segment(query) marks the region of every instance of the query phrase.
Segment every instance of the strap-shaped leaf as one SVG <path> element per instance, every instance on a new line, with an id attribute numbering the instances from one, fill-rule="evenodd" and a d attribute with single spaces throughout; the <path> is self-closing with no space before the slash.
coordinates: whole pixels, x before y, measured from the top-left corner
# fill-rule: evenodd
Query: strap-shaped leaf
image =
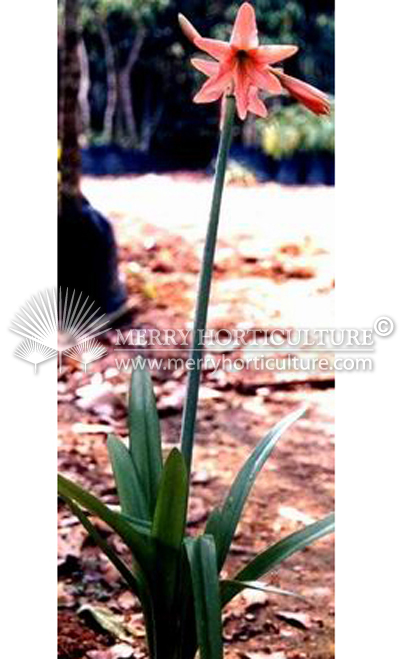
<path id="1" fill-rule="evenodd" d="M 219 516 L 213 511 L 211 519 L 206 527 L 206 533 L 211 533 L 215 539 L 217 550 L 219 571 L 222 567 L 226 558 L 245 504 L 256 478 L 283 432 L 288 428 L 306 411 L 304 407 L 287 416 L 274 426 L 256 447 L 238 474 L 227 496 Z"/>
<path id="2" fill-rule="evenodd" d="M 70 499 L 66 497 L 62 497 L 71 510 L 78 518 L 84 527 L 91 536 L 94 541 L 113 564 L 128 584 L 132 591 L 140 600 L 145 618 L 147 635 L 150 651 L 154 653 L 155 641 L 155 634 L 153 614 L 153 604 L 150 590 L 146 578 L 141 569 L 137 566 L 134 574 L 118 556 L 112 548 L 91 523 L 84 511 Z"/>
<path id="3" fill-rule="evenodd" d="M 234 577 L 234 581 L 256 581 L 262 577 L 288 557 L 326 535 L 332 533 L 334 529 L 334 512 L 322 519 L 312 524 L 311 524 L 279 541 L 257 556 Z M 223 604 L 224 606 L 231 598 L 228 593 L 224 593 Z"/>
<path id="4" fill-rule="evenodd" d="M 187 501 L 188 487 L 186 466 L 182 455 L 178 449 L 173 448 L 167 459 L 162 473 L 157 500 L 152 529 L 152 536 L 162 544 L 177 550 L 181 548 L 185 530 L 186 522 Z"/>
<path id="5" fill-rule="evenodd" d="M 129 450 L 141 482 L 143 491 L 146 498 L 151 515 L 154 511 L 156 503 L 158 487 L 162 469 L 162 452 L 159 420 L 150 375 L 144 367 L 132 370 L 131 388 L 129 402 Z"/>
<path id="6" fill-rule="evenodd" d="M 208 518 L 206 524 L 205 533 L 213 536 L 215 541 L 218 542 L 219 538 L 222 528 L 222 518 L 221 509 L 217 507 L 213 509 Z"/>
<path id="7" fill-rule="evenodd" d="M 157 584 L 157 597 L 159 608 L 163 611 L 161 624 L 164 628 L 164 638 L 168 639 L 171 633 L 177 633 L 177 612 L 179 605 L 177 588 L 179 580 L 182 546 L 185 530 L 186 522 L 188 487 L 186 466 L 182 455 L 178 449 L 174 448 L 169 455 L 165 463 L 161 478 L 152 528 L 152 536 L 156 546 L 157 556 L 155 570 L 155 576 Z"/>
<path id="8" fill-rule="evenodd" d="M 150 520 L 150 511 L 147 498 L 144 494 L 137 470 L 134 464 L 130 453 L 121 440 L 111 434 L 107 441 L 107 446 L 111 462 L 121 507 L 121 511 L 123 514 L 145 520 Z"/>
<path id="9" fill-rule="evenodd" d="M 124 519 L 121 514 L 113 512 L 97 498 L 82 488 L 60 474 L 58 477 L 58 489 L 60 496 L 73 500 L 86 510 L 100 518 L 116 532 L 131 550 L 134 561 L 147 574 L 151 573 L 153 566 L 154 549 L 149 538 L 139 533 L 133 526 L 133 525 Z"/>
<path id="10" fill-rule="evenodd" d="M 151 536 L 151 527 L 152 525 L 150 521 L 146 520 L 139 519 L 135 517 L 121 513 L 121 517 L 127 521 L 141 534 L 145 536 Z"/>
<path id="11" fill-rule="evenodd" d="M 125 580 L 135 595 L 139 597 L 140 589 L 136 576 L 131 571 L 119 557 L 110 545 L 100 534 L 90 521 L 86 513 L 76 504 L 70 499 L 64 496 L 63 499 L 73 513 L 79 520 L 98 547 L 100 548 L 121 575 Z"/>
<path id="12" fill-rule="evenodd" d="M 197 640 L 196 621 L 194 605 L 193 587 L 189 562 L 186 547 L 181 555 L 180 570 L 180 581 L 178 593 L 179 603 L 178 614 L 180 621 L 180 625 L 177 647 L 178 647 L 177 656 L 182 658 L 189 657 L 195 657 L 198 645 Z"/>
<path id="13" fill-rule="evenodd" d="M 305 598 L 291 591 L 284 590 L 258 581 L 247 581 L 247 582 L 232 580 L 224 580 L 220 582 L 221 588 L 221 598 L 222 602 L 230 601 L 236 595 L 242 592 L 243 590 L 248 589 L 259 591 L 269 594 L 288 596 L 304 600 Z"/>
<path id="14" fill-rule="evenodd" d="M 194 539 L 190 538 L 186 539 L 185 544 L 189 561 L 193 588 L 197 635 L 201 659 L 222 659 L 223 655 L 222 630 L 221 602 L 216 549 L 214 539 L 211 535 L 203 535 Z"/>

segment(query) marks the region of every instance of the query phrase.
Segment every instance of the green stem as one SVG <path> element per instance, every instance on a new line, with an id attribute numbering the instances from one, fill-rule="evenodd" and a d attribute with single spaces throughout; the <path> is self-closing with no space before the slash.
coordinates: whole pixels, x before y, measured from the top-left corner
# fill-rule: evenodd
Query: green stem
<path id="1" fill-rule="evenodd" d="M 181 448 L 190 476 L 194 438 L 194 433 L 197 409 L 203 349 L 203 335 L 206 328 L 209 301 L 220 211 L 228 157 L 231 142 L 235 111 L 235 102 L 233 97 L 227 97 L 224 121 L 221 133 L 215 176 L 212 203 L 207 233 L 196 305 L 195 318 L 193 330 L 193 341 L 191 355 L 195 367 L 189 371 L 188 380 L 188 386 L 182 425 L 181 440 Z"/>

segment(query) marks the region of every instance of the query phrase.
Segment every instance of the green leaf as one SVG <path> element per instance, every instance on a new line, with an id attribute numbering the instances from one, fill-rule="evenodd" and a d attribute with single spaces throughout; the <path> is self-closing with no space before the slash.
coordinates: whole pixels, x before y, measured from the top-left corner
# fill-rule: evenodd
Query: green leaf
<path id="1" fill-rule="evenodd" d="M 219 535 L 221 533 L 222 525 L 222 517 L 220 508 L 217 507 L 211 512 L 207 520 L 205 531 L 206 534 L 213 536 L 216 542 L 218 541 Z"/>
<path id="2" fill-rule="evenodd" d="M 152 529 L 152 536 L 162 544 L 171 548 L 179 550 L 181 546 L 184 535 L 186 523 L 187 498 L 188 492 L 187 475 L 186 466 L 182 455 L 178 449 L 174 448 L 169 455 L 166 462 L 162 473 L 157 500 Z"/>
<path id="3" fill-rule="evenodd" d="M 304 548 L 326 535 L 332 533 L 334 529 L 334 512 L 324 518 L 288 536 L 270 547 L 265 551 L 258 555 L 234 577 L 234 581 L 253 581 L 257 580 L 270 571 L 291 555 Z M 223 606 L 232 598 L 224 595 Z"/>
<path id="4" fill-rule="evenodd" d="M 100 518 L 118 534 L 132 552 L 133 568 L 133 574 L 128 569 L 123 562 L 119 559 L 111 548 L 101 537 L 89 521 L 83 511 L 74 511 L 84 526 L 91 534 L 97 544 L 129 583 L 133 591 L 138 597 L 141 602 L 146 622 L 146 626 L 150 647 L 154 647 L 154 626 L 152 594 L 149 585 L 149 580 L 154 570 L 154 547 L 149 536 L 143 535 L 134 528 L 131 522 L 127 521 L 120 513 L 113 512 L 98 499 L 71 481 L 60 475 L 58 475 L 58 488 L 59 494 L 69 505 L 75 502 Z"/>
<path id="5" fill-rule="evenodd" d="M 137 580 L 135 576 L 118 556 L 109 544 L 100 534 L 97 530 L 91 523 L 87 516 L 81 508 L 70 499 L 66 497 L 63 497 L 67 505 L 76 516 L 97 545 L 103 552 L 115 567 L 131 588 L 135 595 L 139 597 L 140 589 Z"/>
<path id="6" fill-rule="evenodd" d="M 139 519 L 135 517 L 121 513 L 121 517 L 127 521 L 141 534 L 147 536 L 151 536 L 151 529 L 152 525 L 151 521 Z"/>
<path id="7" fill-rule="evenodd" d="M 97 516 L 112 528 L 122 539 L 131 550 L 134 560 L 138 567 L 148 573 L 147 574 L 151 573 L 153 566 L 153 547 L 149 539 L 141 534 L 127 521 L 123 518 L 121 514 L 113 512 L 97 498 L 82 488 L 60 474 L 58 477 L 58 490 L 61 497 L 70 499 L 76 502 L 91 513 Z"/>
<path id="8" fill-rule="evenodd" d="M 180 621 L 180 628 L 177 636 L 178 642 L 178 649 L 177 656 L 182 658 L 191 657 L 195 657 L 198 645 L 197 641 L 196 622 L 194 604 L 193 587 L 189 561 L 186 549 L 181 553 L 180 572 L 180 580 L 178 594 L 178 609 L 177 613 Z"/>
<path id="9" fill-rule="evenodd" d="M 128 516 L 145 520 L 150 520 L 150 512 L 135 465 L 132 460 L 130 453 L 121 440 L 111 434 L 107 441 L 107 446 L 116 483 L 122 513 Z"/>
<path id="10" fill-rule="evenodd" d="M 221 588 L 221 600 L 226 603 L 245 589 L 250 589 L 267 593 L 285 596 L 288 596 L 304 600 L 305 598 L 291 591 L 287 591 L 258 581 L 251 581 L 223 580 L 220 582 Z"/>
<path id="11" fill-rule="evenodd" d="M 190 565 L 194 598 L 197 635 L 201 659 L 223 659 L 221 602 L 215 542 L 211 535 L 203 535 L 195 539 L 191 538 L 186 539 L 185 544 Z"/>
<path id="12" fill-rule="evenodd" d="M 141 482 L 143 491 L 146 498 L 151 515 L 154 511 L 157 499 L 158 486 L 163 466 L 161 440 L 159 421 L 150 375 L 146 370 L 139 368 L 132 371 L 131 390 L 129 402 L 129 431 L 130 437 L 129 450 Z"/>
<path id="13" fill-rule="evenodd" d="M 152 528 L 152 537 L 156 546 L 156 558 L 155 575 L 157 586 L 157 598 L 161 603 L 163 624 L 165 628 L 165 639 L 173 631 L 177 621 L 178 593 L 181 554 L 186 522 L 188 488 L 186 466 L 182 455 L 178 449 L 174 448 L 168 456 L 162 473 Z"/>
<path id="14" fill-rule="evenodd" d="M 238 474 L 230 490 L 219 516 L 214 510 L 206 528 L 206 533 L 210 533 L 214 536 L 216 544 L 219 570 L 221 569 L 225 561 L 246 501 L 258 474 L 284 431 L 291 425 L 305 412 L 305 408 L 301 408 L 287 416 L 278 423 L 274 427 L 257 446 Z"/>

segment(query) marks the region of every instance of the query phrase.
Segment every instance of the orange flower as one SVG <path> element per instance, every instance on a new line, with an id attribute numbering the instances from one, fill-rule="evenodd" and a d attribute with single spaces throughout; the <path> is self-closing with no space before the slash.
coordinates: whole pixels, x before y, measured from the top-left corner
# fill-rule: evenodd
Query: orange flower
<path id="1" fill-rule="evenodd" d="M 267 117 L 267 110 L 259 95 L 259 90 L 265 90 L 273 94 L 281 93 L 285 89 L 313 112 L 320 114 L 329 113 L 329 102 L 327 96 L 315 88 L 283 73 L 280 69 L 276 69 L 271 66 L 295 54 L 299 48 L 288 45 L 273 45 L 259 46 L 258 35 L 254 8 L 247 1 L 241 5 L 236 18 L 231 38 L 229 43 L 202 37 L 194 27 L 183 15 L 178 15 L 183 32 L 197 47 L 212 56 L 215 61 L 192 58 L 192 65 L 209 78 L 194 98 L 195 103 L 206 103 L 215 101 L 228 94 L 234 94 L 236 101 L 239 117 L 245 119 L 249 111 L 262 117 Z"/>

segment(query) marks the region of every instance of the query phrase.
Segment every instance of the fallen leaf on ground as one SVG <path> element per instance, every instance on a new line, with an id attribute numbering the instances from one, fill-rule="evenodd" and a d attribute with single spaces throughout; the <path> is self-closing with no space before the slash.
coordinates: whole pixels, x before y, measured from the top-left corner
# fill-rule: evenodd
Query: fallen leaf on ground
<path id="1" fill-rule="evenodd" d="M 129 659 L 134 656 L 133 649 L 130 645 L 122 643 L 114 646 L 105 650 L 96 650 L 87 652 L 88 659 Z"/>
<path id="2" fill-rule="evenodd" d="M 159 411 L 166 412 L 174 412 L 182 410 L 186 394 L 186 386 L 172 381 L 174 382 L 169 383 L 170 386 L 163 388 L 164 390 L 161 396 L 158 406 Z M 163 395 L 165 391 L 168 395 Z M 172 387 L 174 389 L 171 391 Z M 173 387 L 170 385 L 174 385 Z"/>
<path id="3" fill-rule="evenodd" d="M 205 401 L 215 399 L 219 399 L 223 398 L 223 394 L 219 391 L 210 387 L 202 386 L 200 386 L 199 393 L 199 400 L 201 401 Z"/>
<path id="4" fill-rule="evenodd" d="M 214 477 L 209 474 L 209 472 L 203 469 L 204 470 L 195 471 L 192 476 L 191 481 L 192 479 L 192 484 L 208 484 Z"/>
<path id="5" fill-rule="evenodd" d="M 135 598 L 133 594 L 129 591 L 125 591 L 125 592 L 118 596 L 118 605 L 124 610 L 132 610 L 134 607 L 137 600 Z"/>
<path id="6" fill-rule="evenodd" d="M 267 604 L 268 600 L 268 594 L 259 590 L 246 589 L 241 593 L 241 597 L 247 609 L 252 608 L 263 606 Z"/>
<path id="7" fill-rule="evenodd" d="M 71 428 L 72 432 L 79 434 L 108 434 L 113 432 L 113 427 L 108 425 L 97 424 L 74 423 Z"/>
<path id="8" fill-rule="evenodd" d="M 279 506 L 278 512 L 280 516 L 293 521 L 302 523 L 306 525 L 314 523 L 316 519 L 300 511 L 293 507 L 287 506 Z"/>
<path id="9" fill-rule="evenodd" d="M 91 384 L 80 387 L 75 391 L 78 398 L 75 405 L 82 410 L 93 412 L 104 417 L 112 417 L 115 410 L 123 407 L 121 400 L 115 393 L 115 389 L 109 381 L 105 382 Z"/>
<path id="10" fill-rule="evenodd" d="M 260 652 L 246 652 L 241 654 L 241 657 L 243 657 L 243 659 L 286 659 L 286 654 L 283 652 L 275 652 L 271 654 L 270 653 Z"/>
<path id="11" fill-rule="evenodd" d="M 202 521 L 205 520 L 208 515 L 208 511 L 203 502 L 201 498 L 196 497 L 192 497 L 189 506 L 189 510 L 188 521 L 189 525 L 193 525 L 197 524 Z"/>
<path id="12" fill-rule="evenodd" d="M 74 606 L 75 600 L 72 594 L 68 590 L 64 582 L 59 582 L 57 588 L 57 596 L 58 606 L 65 608 L 70 608 Z"/>
<path id="13" fill-rule="evenodd" d="M 295 627 L 302 629 L 310 629 L 312 625 L 310 616 L 306 613 L 302 613 L 286 611 L 278 611 L 276 614 L 278 618 L 282 620 Z"/>
<path id="14" fill-rule="evenodd" d="M 125 624 L 122 617 L 112 613 L 104 607 L 85 605 L 79 609 L 78 614 L 83 617 L 91 619 L 105 631 L 124 642 L 132 642 L 134 634 L 132 629 Z"/>

